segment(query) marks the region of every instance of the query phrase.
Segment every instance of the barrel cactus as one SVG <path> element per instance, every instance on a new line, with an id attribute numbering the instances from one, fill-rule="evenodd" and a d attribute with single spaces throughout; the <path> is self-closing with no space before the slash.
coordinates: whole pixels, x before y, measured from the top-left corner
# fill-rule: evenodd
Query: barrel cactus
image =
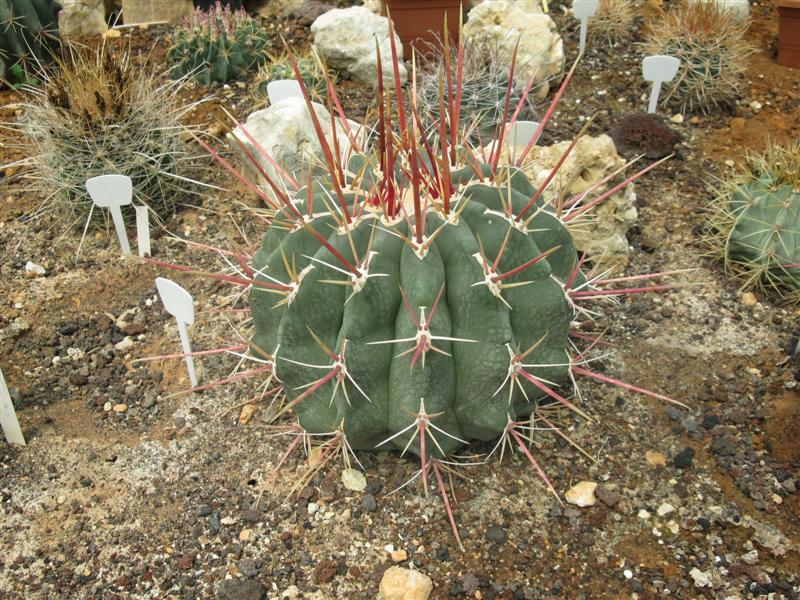
<path id="1" fill-rule="evenodd" d="M 55 213 L 65 226 L 85 227 L 89 220 L 99 225 L 106 221 L 105 212 L 96 210 L 84 184 L 88 178 L 108 173 L 127 175 L 132 179 L 137 203 L 147 205 L 151 211 L 151 218 L 159 223 L 172 216 L 180 205 L 188 202 L 194 192 L 194 156 L 182 138 L 182 119 L 196 106 L 178 101 L 183 81 L 165 80 L 158 72 L 137 70 L 129 55 L 117 55 L 104 46 L 102 51 L 72 45 L 54 68 L 45 70 L 42 87 L 31 94 L 27 107 L 17 126 L 25 145 L 20 149 L 31 157 L 26 162 L 34 167 L 27 175 L 46 200 L 40 210 Z M 133 207 L 124 207 L 123 214 L 127 220 L 134 220 Z"/>
<path id="2" fill-rule="evenodd" d="M 730 11 L 726 11 L 714 2 L 689 2 L 667 12 L 650 24 L 645 45 L 647 54 L 665 54 L 680 59 L 681 63 L 676 77 L 665 86 L 662 102 L 687 111 L 697 111 L 706 113 L 720 106 L 730 105 L 745 89 L 748 58 L 755 50 L 754 46 L 744 39 L 748 23 L 739 21 Z"/>
<path id="3" fill-rule="evenodd" d="M 173 44 L 168 51 L 167 57 L 170 62 L 174 63 L 173 72 L 176 78 L 188 76 L 205 85 L 209 85 L 213 82 L 225 83 L 259 67 L 267 61 L 266 50 L 269 46 L 270 40 L 265 30 L 242 9 L 232 11 L 229 5 L 223 6 L 218 2 L 206 12 L 197 9 L 177 33 Z"/>
<path id="4" fill-rule="evenodd" d="M 470 442 L 499 439 L 496 448 L 511 444 L 525 455 L 553 494 L 558 496 L 524 440 L 533 420 L 545 419 L 550 403 L 586 415 L 568 396 L 573 377 L 586 377 L 670 400 L 587 368 L 586 354 L 597 340 L 579 330 L 585 302 L 607 296 L 665 289 L 661 286 L 603 289 L 598 286 L 634 279 L 640 282 L 663 274 L 590 281 L 581 271 L 582 263 L 566 224 L 659 163 L 655 163 L 586 203 L 562 202 L 551 189 L 552 176 L 536 188 L 516 165 L 499 165 L 503 128 L 495 153 L 472 149 L 459 124 L 455 95 L 440 94 L 440 113 L 450 116 L 431 129 L 423 127 L 413 92 L 410 103 L 382 88 L 383 75 L 378 77 L 378 120 L 371 146 L 362 145 L 340 114 L 352 153 L 343 157 L 341 139 L 325 137 L 305 84 L 299 80 L 324 154 L 325 172 L 297 183 L 289 174 L 268 175 L 250 150 L 242 150 L 266 182 L 267 191 L 248 180 L 214 150 L 203 143 L 219 162 L 271 208 L 272 224 L 250 262 L 239 253 L 240 273 L 210 276 L 248 287 L 253 330 L 248 349 L 257 367 L 234 378 L 266 375 L 280 382 L 285 401 L 270 412 L 272 422 L 292 411 L 299 422 L 281 428 L 297 435 L 277 467 L 302 440 L 321 440 L 311 473 L 340 453 L 346 458 L 352 450 L 394 448 L 420 456 L 422 485 L 434 476 L 456 537 L 458 533 L 441 476 L 444 462 Z M 541 121 L 544 128 L 574 71 L 573 67 Z M 395 81 L 401 78 L 396 57 L 393 63 Z M 502 121 L 514 121 L 507 106 Z M 236 134 L 251 139 L 243 125 Z M 520 152 L 523 160 L 534 142 Z M 296 487 L 309 481 L 308 471 Z M 192 267 L 165 265 L 182 271 Z M 333 88 L 332 101 L 341 106 Z"/>
<path id="5" fill-rule="evenodd" d="M 38 65 L 48 62 L 58 38 L 58 26 L 57 15 L 61 8 L 60 4 L 51 0 L 0 0 L 0 82 L 23 83 L 34 73 L 39 73 Z"/>
<path id="6" fill-rule="evenodd" d="M 711 226 L 711 239 L 716 256 L 723 260 L 728 268 L 743 279 L 743 288 L 771 288 L 793 301 L 800 301 L 800 232 L 796 231 L 800 212 L 800 142 L 787 146 L 770 145 L 763 153 L 749 155 L 746 164 L 731 181 L 720 181 L 722 192 L 715 200 Z"/>

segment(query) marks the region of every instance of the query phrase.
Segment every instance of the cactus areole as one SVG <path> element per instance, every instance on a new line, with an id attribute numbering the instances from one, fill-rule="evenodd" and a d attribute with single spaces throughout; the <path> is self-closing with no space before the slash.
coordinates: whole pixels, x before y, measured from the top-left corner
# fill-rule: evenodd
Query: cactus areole
<path id="1" fill-rule="evenodd" d="M 289 294 L 277 297 L 270 288 L 255 286 L 249 298 L 256 332 L 251 343 L 274 357 L 276 371 L 304 429 L 315 434 L 343 429 L 352 448 L 371 449 L 389 438 L 392 445 L 404 449 L 415 431 L 402 432 L 426 413 L 435 439 L 429 452 L 448 453 L 470 440 L 497 439 L 510 421 L 530 414 L 545 394 L 539 386 L 563 384 L 569 378 L 568 332 L 576 312 L 564 288 L 584 282 L 575 277 L 578 257 L 570 235 L 549 206 L 539 202 L 528 209 L 525 220 L 516 219 L 535 192 L 521 171 L 510 170 L 498 181 L 477 181 L 470 167 L 454 172 L 447 211 L 438 189 L 418 185 L 418 203 L 411 185 L 401 201 L 378 206 L 368 196 L 375 178 L 363 156 L 351 159 L 348 171 L 365 175 L 344 194 L 350 223 L 344 217 L 345 208 L 327 210 L 318 190 L 313 194 L 314 212 L 307 211 L 308 199 L 294 203 L 303 220 L 293 220 L 288 208 L 279 212 L 252 264 L 262 282 L 291 281 Z M 420 453 L 419 438 L 408 449 Z M 324 245 L 308 228 L 326 237 Z"/>

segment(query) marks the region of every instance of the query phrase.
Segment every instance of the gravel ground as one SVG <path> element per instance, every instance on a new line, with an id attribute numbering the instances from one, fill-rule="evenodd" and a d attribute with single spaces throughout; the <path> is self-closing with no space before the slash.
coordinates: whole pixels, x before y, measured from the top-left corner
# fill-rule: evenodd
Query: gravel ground
<path id="1" fill-rule="evenodd" d="M 768 295 L 743 296 L 721 267 L 702 256 L 702 209 L 708 203 L 707 172 L 722 174 L 745 149 L 762 147 L 767 129 L 780 141 L 800 135 L 800 91 L 795 72 L 776 67 L 770 55 L 776 22 L 769 6 L 755 4 L 752 37 L 761 50 L 754 60 L 749 95 L 730 111 L 665 123 L 680 136 L 675 157 L 636 185 L 641 220 L 632 232 L 630 273 L 695 268 L 677 279 L 684 285 L 664 295 L 638 296 L 601 308 L 612 346 L 598 370 L 682 400 L 687 410 L 590 382 L 581 384 L 582 404 L 592 423 L 553 409 L 552 417 L 592 459 L 551 433 L 537 431 L 535 452 L 560 496 L 581 480 L 598 483 L 596 505 L 583 508 L 555 501 L 519 453 L 459 470 L 451 482 L 463 552 L 455 542 L 440 499 L 413 485 L 392 493 L 418 470 L 418 461 L 391 453 L 359 453 L 368 488 L 354 493 L 343 486 L 339 462 L 298 486 L 310 463 L 298 449 L 272 480 L 268 479 L 292 439 L 267 427 L 263 401 L 240 408 L 258 395 L 258 382 L 247 380 L 190 395 L 184 366 L 175 360 L 136 361 L 179 351 L 176 327 L 157 300 L 153 279 L 164 272 L 136 259 L 120 259 L 112 234 L 90 237 L 78 261 L 74 252 L 80 232 L 62 232 L 50 218 L 26 222 L 41 199 L 12 177 L 0 180 L 0 357 L 28 443 L 24 449 L 0 445 L 0 596 L 4 598 L 375 598 L 383 572 L 394 563 L 419 570 L 433 579 L 433 598 L 796 598 L 800 592 L 800 414 L 797 310 Z M 180 238 L 226 247 L 253 246 L 263 229 L 248 209 L 257 203 L 203 158 L 204 180 L 232 191 L 209 193 L 166 225 L 173 234 L 154 238 L 155 257 L 210 269 L 221 267 L 213 255 L 187 246 Z M 582 116 L 598 112 L 592 133 L 606 132 L 644 104 L 637 47 L 589 51 L 544 141 L 565 139 L 580 130 Z M 198 319 L 191 336 L 198 351 L 234 343 L 247 324 L 237 311 L 238 290 L 211 281 L 175 276 L 197 297 Z M 221 103 L 242 117 L 255 106 L 242 84 L 220 89 L 191 119 L 221 137 Z M 237 368 L 234 356 L 198 359 L 202 382 L 224 378 Z M 370 98 L 367 90 L 345 81 L 344 102 L 353 115 L 365 114 Z M 568 48 L 576 47 L 573 25 L 556 4 L 552 9 Z M 307 25 L 292 19 L 273 26 L 296 41 L 305 40 Z M 164 37 L 161 29 L 133 32 L 133 48 L 146 48 Z M 24 266 L 30 259 L 46 268 L 44 277 L 26 277 Z M 0 164 L 18 158 L 16 149 L 0 146 Z M 19 96 L 3 91 L 0 105 L 21 101 Z M 0 110 L 0 120 L 14 119 L 15 107 Z M 476 445 L 470 452 L 488 452 L 492 447 Z M 192 89 L 186 99 L 208 92 Z"/>

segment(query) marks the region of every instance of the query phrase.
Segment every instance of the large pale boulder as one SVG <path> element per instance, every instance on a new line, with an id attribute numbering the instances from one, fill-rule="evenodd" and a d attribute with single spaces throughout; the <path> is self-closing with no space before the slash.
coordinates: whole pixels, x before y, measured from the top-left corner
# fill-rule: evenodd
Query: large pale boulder
<path id="1" fill-rule="evenodd" d="M 281 171 L 290 175 L 299 181 L 303 181 L 306 174 L 325 168 L 325 157 L 304 98 L 290 98 L 250 114 L 243 125 L 247 132 L 280 166 L 280 170 L 275 167 L 238 127 L 227 136 L 230 144 L 254 179 L 260 179 L 263 188 L 272 196 L 272 191 L 254 167 L 233 136 L 237 138 L 250 154 L 258 159 L 260 166 L 276 184 L 282 185 Z M 313 106 L 326 139 L 332 147 L 331 122 L 330 114 L 324 106 L 315 102 Z M 343 127 L 337 118 L 337 137 L 341 155 L 344 160 L 350 153 L 351 143 Z M 359 123 L 349 121 L 352 134 L 362 141 Z"/>
<path id="2" fill-rule="evenodd" d="M 318 17 L 310 27 L 314 37 L 313 45 L 331 68 L 347 72 L 355 80 L 377 87 L 378 75 L 376 44 L 377 40 L 383 66 L 383 77 L 384 85 L 394 89 L 394 78 L 392 66 L 388 19 L 375 14 L 363 6 L 355 6 L 344 9 L 334 9 Z M 402 44 L 399 37 L 395 34 L 398 57 L 402 62 Z M 401 84 L 407 81 L 407 71 L 401 63 L 400 68 Z"/>
<path id="3" fill-rule="evenodd" d="M 107 29 L 105 0 L 61 0 L 62 8 L 58 15 L 59 34 L 67 36 L 92 35 L 102 35 Z"/>
<path id="4" fill-rule="evenodd" d="M 515 72 L 515 79 L 518 86 L 523 87 L 533 78 L 535 85 L 534 96 L 540 99 L 545 97 L 549 90 L 551 81 L 559 77 L 563 70 L 565 61 L 562 41 L 551 18 L 538 10 L 538 5 L 534 3 L 519 3 L 512 0 L 492 0 L 478 5 L 469 12 L 468 19 L 463 30 L 467 39 L 486 40 L 498 47 L 498 59 L 510 67 L 515 45 L 519 42 Z"/>
<path id="5" fill-rule="evenodd" d="M 593 262 L 610 268 L 623 267 L 627 264 L 629 252 L 627 233 L 636 221 L 638 214 L 635 205 L 636 196 L 632 184 L 630 184 L 587 213 L 587 217 L 571 223 L 570 228 L 578 250 L 585 253 Z M 612 139 L 606 135 L 586 136 L 580 139 L 550 185 L 567 199 L 586 192 L 592 185 L 602 180 L 621 167 L 626 162 L 619 155 Z M 569 145 L 569 140 L 544 147 L 535 146 L 525 161 L 523 168 L 536 188 L 544 182 Z M 587 203 L 624 179 L 623 172 L 586 196 Z"/>

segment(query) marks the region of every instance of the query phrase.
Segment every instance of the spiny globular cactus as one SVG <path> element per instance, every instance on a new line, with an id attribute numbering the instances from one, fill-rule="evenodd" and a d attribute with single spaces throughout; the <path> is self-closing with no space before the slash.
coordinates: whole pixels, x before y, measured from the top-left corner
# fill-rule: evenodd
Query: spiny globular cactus
<path id="1" fill-rule="evenodd" d="M 51 0 L 0 0 L 0 82 L 22 83 L 33 74 L 37 74 L 40 70 L 39 66 L 49 62 L 54 47 L 58 40 L 58 26 L 57 15 L 61 8 L 60 4 Z"/>
<path id="2" fill-rule="evenodd" d="M 580 320 L 586 301 L 623 294 L 662 290 L 669 286 L 600 289 L 602 285 L 631 280 L 645 281 L 665 274 L 588 280 L 565 223 L 610 196 L 608 191 L 579 208 L 553 199 L 550 176 L 537 190 L 516 166 L 499 167 L 504 128 L 493 153 L 472 149 L 460 131 L 456 94 L 440 96 L 440 113 L 448 116 L 426 133 L 417 106 L 383 88 L 379 76 L 377 137 L 372 147 L 361 146 L 340 110 L 338 116 L 355 152 L 343 160 L 336 137 L 326 140 L 304 83 L 300 82 L 324 155 L 327 173 L 298 185 L 289 174 L 277 181 L 266 174 L 254 154 L 245 152 L 268 186 L 266 191 L 249 181 L 208 145 L 203 145 L 219 162 L 270 207 L 274 216 L 259 250 L 250 259 L 238 252 L 239 273 L 211 275 L 250 288 L 249 305 L 254 329 L 248 351 L 259 366 L 239 376 L 269 376 L 280 382 L 286 402 L 271 412 L 274 420 L 293 411 L 298 423 L 281 428 L 297 436 L 276 466 L 276 471 L 301 441 L 317 439 L 317 460 L 295 488 L 301 488 L 322 465 L 355 449 L 397 448 L 420 456 L 423 488 L 433 476 L 442 495 L 456 540 L 458 531 L 441 475 L 457 451 L 475 440 L 499 440 L 495 449 L 511 444 L 525 455 L 557 499 L 558 495 L 526 442 L 535 421 L 551 428 L 553 405 L 586 414 L 568 398 L 572 378 L 585 377 L 673 401 L 587 368 L 587 355 L 599 340 L 581 331 Z M 540 123 L 543 129 L 575 70 L 573 66 Z M 506 104 L 502 120 L 513 120 L 514 107 Z M 400 80 L 398 61 L 393 51 L 394 78 Z M 626 180 L 630 182 L 659 163 L 654 163 Z M 181 271 L 191 268 L 159 263 Z M 253 141 L 241 124 L 238 131 Z M 520 159 L 534 147 L 531 140 Z M 341 106 L 332 87 L 334 105 Z"/>
<path id="3" fill-rule="evenodd" d="M 88 219 L 102 223 L 107 216 L 96 208 L 84 185 L 88 178 L 109 173 L 127 175 L 132 179 L 136 203 L 147 205 L 158 223 L 174 214 L 179 204 L 186 202 L 193 191 L 193 156 L 182 138 L 182 119 L 195 105 L 181 105 L 177 98 L 183 82 L 164 80 L 157 74 L 147 75 L 133 64 L 129 55 L 116 56 L 107 45 L 100 51 L 67 45 L 64 58 L 45 73 L 43 86 L 33 92 L 17 128 L 25 144 L 24 149 L 34 167 L 27 175 L 47 200 L 41 205 L 40 212 L 53 211 L 66 226 L 86 226 Z M 133 207 L 124 207 L 123 214 L 127 220 L 134 220 Z"/>
<path id="4" fill-rule="evenodd" d="M 498 61 L 498 47 L 487 40 L 469 40 L 462 46 L 462 72 L 459 80 L 455 61 L 445 60 L 447 54 L 455 55 L 459 50 L 448 48 L 435 48 L 429 54 L 434 57 L 418 75 L 418 100 L 423 126 L 435 128 L 441 119 L 439 98 L 441 89 L 447 94 L 448 84 L 455 94 L 456 81 L 460 81 L 458 90 L 462 99 L 459 107 L 460 119 L 464 132 L 473 143 L 487 143 L 495 137 L 502 120 L 507 98 L 513 108 L 520 106 L 517 120 L 535 120 L 535 108 L 533 99 L 509 78 L 508 67 Z M 450 66 L 450 74 L 446 69 L 446 61 Z"/>
<path id="5" fill-rule="evenodd" d="M 732 12 L 719 7 L 716 2 L 687 2 L 668 12 L 649 25 L 650 29 L 645 43 L 646 51 L 651 54 L 666 54 L 680 59 L 681 63 L 676 77 L 667 84 L 662 99 L 663 103 L 675 106 L 682 110 L 708 112 L 719 106 L 728 105 L 735 100 L 744 87 L 749 56 L 754 52 L 754 47 L 744 39 L 748 23 L 737 21 Z"/>
<path id="6" fill-rule="evenodd" d="M 186 21 L 176 35 L 167 55 L 168 60 L 176 65 L 173 67 L 176 78 L 189 75 L 202 84 L 209 85 L 213 82 L 224 83 L 237 78 L 265 63 L 267 59 L 266 50 L 269 46 L 270 40 L 265 30 L 242 9 L 232 11 L 229 5 L 224 7 L 218 2 L 208 11 L 196 10 L 191 18 Z"/>
<path id="7" fill-rule="evenodd" d="M 301 76 L 313 100 L 325 104 L 327 97 L 327 87 L 326 78 L 323 72 L 327 69 L 322 65 L 318 57 L 311 53 L 308 53 L 297 57 L 296 63 Z M 264 97 L 267 97 L 267 86 L 271 81 L 280 80 L 297 79 L 292 64 L 287 54 L 278 56 L 269 56 L 268 62 L 261 66 L 255 80 L 256 93 Z M 333 74 L 328 72 L 329 76 L 333 79 Z"/>
<path id="8" fill-rule="evenodd" d="M 794 302 L 800 301 L 800 232 L 796 231 L 800 218 L 800 142 L 787 146 L 770 145 L 765 152 L 748 156 L 747 163 L 732 180 L 722 182 L 722 193 L 715 199 L 713 215 L 710 222 L 712 233 L 711 241 L 715 253 L 731 271 L 743 278 L 743 288 L 770 288 Z"/>

